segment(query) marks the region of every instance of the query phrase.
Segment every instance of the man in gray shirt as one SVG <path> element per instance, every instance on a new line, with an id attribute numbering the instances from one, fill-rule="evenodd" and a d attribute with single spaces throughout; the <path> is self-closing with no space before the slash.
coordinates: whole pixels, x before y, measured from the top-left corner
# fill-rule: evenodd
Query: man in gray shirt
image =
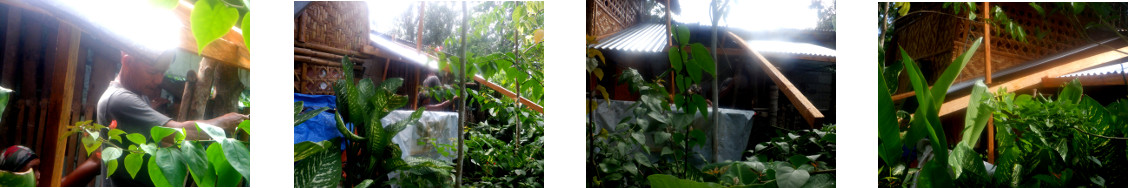
<path id="1" fill-rule="evenodd" d="M 196 121 L 214 125 L 224 129 L 227 133 L 233 133 L 236 126 L 244 120 L 248 119 L 248 116 L 232 112 L 209 120 L 183 121 L 184 122 L 174 121 L 169 117 L 154 110 L 150 105 L 150 96 L 159 96 L 160 92 L 159 85 L 164 77 L 164 73 L 169 67 L 171 63 L 171 58 L 149 59 L 137 56 L 131 56 L 122 51 L 121 62 L 122 66 L 116 79 L 111 82 L 99 100 L 96 109 L 98 124 L 110 125 L 111 121 L 117 121 L 117 128 L 128 133 L 140 133 L 148 138 L 151 127 L 160 126 L 175 128 L 183 128 L 188 139 L 211 139 L 204 133 L 197 133 L 195 125 Z M 112 186 L 153 187 L 146 168 L 143 163 L 141 170 L 133 177 L 123 170 L 117 170 L 111 175 L 107 175 L 104 167 L 102 173 L 106 178 L 102 186 Z M 166 145 L 172 143 L 172 137 L 168 137 L 161 143 Z M 145 155 L 146 161 L 151 156 Z"/>

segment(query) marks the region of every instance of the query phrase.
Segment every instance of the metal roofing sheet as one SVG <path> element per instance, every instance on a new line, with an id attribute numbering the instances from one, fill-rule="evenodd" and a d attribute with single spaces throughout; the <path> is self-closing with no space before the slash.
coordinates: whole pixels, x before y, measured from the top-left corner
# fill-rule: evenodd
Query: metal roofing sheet
<path id="1" fill-rule="evenodd" d="M 370 33 L 369 39 L 373 42 L 379 47 L 387 50 L 387 51 L 398 55 L 413 63 L 427 66 L 437 70 L 438 66 L 437 63 L 432 61 L 426 54 L 417 51 L 415 48 L 402 45 L 384 37 L 380 35 Z"/>
<path id="2" fill-rule="evenodd" d="M 791 54 L 817 56 L 836 57 L 836 50 L 812 44 L 781 41 L 750 40 L 746 42 L 750 47 L 762 53 L 776 53 Z"/>
<path id="3" fill-rule="evenodd" d="M 593 48 L 603 50 L 616 50 L 642 52 L 660 52 L 665 49 L 667 44 L 665 30 L 665 25 L 652 23 L 640 24 L 619 32 L 611 36 L 599 41 L 597 45 L 592 45 Z"/>
<path id="4" fill-rule="evenodd" d="M 1087 70 L 1064 75 L 1059 77 L 1072 77 L 1093 76 L 1100 76 L 1110 74 L 1124 74 L 1128 69 L 1128 62 L 1120 63 L 1103 66 Z"/>

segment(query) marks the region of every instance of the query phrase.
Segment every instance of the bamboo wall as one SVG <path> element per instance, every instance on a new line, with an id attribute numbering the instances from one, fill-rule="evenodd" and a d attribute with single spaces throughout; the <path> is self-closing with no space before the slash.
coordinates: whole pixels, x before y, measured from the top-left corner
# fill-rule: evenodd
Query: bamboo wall
<path id="1" fill-rule="evenodd" d="M 588 35 L 599 36 L 615 33 L 619 31 L 631 27 L 639 21 L 642 4 L 640 0 L 591 0 L 588 5 L 590 8 L 588 17 L 591 25 L 587 26 L 587 30 Z"/>
<path id="2" fill-rule="evenodd" d="M 55 18 L 36 12 L 0 4 L 0 44 L 3 52 L 0 57 L 0 85 L 15 90 L 7 109 L 2 115 L 4 119 L 0 125 L 0 147 L 15 145 L 24 145 L 34 149 L 47 165 L 52 147 L 60 141 L 65 142 L 62 170 L 63 177 L 87 158 L 77 135 L 58 140 L 48 139 L 49 134 L 54 134 L 52 120 L 61 120 L 60 116 L 67 113 L 69 121 L 60 123 L 69 125 L 79 121 L 92 120 L 94 116 L 96 103 L 108 84 L 115 76 L 120 66 L 119 50 L 101 43 L 95 38 L 83 33 L 80 39 L 77 64 L 73 73 L 72 85 L 59 85 L 68 76 L 56 74 L 66 66 L 58 61 L 58 57 L 68 55 L 67 47 L 58 45 L 66 43 L 59 37 L 65 34 L 61 27 L 69 27 Z M 62 100 L 61 90 L 69 90 L 73 92 L 69 111 L 59 112 Z M 39 186 L 50 186 L 45 173 Z M 41 166 L 41 171 L 50 171 L 51 166 Z"/>

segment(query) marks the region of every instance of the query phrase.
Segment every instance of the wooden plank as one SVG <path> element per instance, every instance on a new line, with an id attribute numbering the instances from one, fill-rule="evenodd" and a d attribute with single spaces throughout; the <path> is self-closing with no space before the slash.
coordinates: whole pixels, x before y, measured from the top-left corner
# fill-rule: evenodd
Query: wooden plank
<path id="1" fill-rule="evenodd" d="M 543 114 L 543 107 L 523 97 L 517 97 L 516 94 L 492 82 L 486 80 L 480 76 L 475 75 L 473 78 L 476 82 L 480 83 L 508 97 L 518 99 L 520 103 L 529 108 L 533 110 Z"/>
<path id="2" fill-rule="evenodd" d="M 744 40 L 735 34 L 728 32 L 729 36 L 734 40 L 751 55 L 756 59 L 758 63 L 773 81 L 788 98 L 807 122 L 813 129 L 815 124 L 820 123 L 824 116 L 782 73 L 756 50 L 749 47 L 744 41 Z"/>
<path id="3" fill-rule="evenodd" d="M 1043 78 L 1049 77 L 1054 78 L 1067 74 L 1079 71 L 1119 59 L 1124 58 L 1128 56 L 1113 49 L 1102 47 L 1092 48 L 1093 53 L 1085 53 L 1086 56 L 1077 59 L 1067 60 L 1063 63 L 1055 63 L 1056 65 L 1051 66 L 1039 71 L 1023 75 L 1018 78 L 1008 81 L 994 84 L 986 91 L 996 91 L 1000 88 L 1004 87 L 1011 91 L 1016 91 L 1040 84 Z M 963 109 L 967 106 L 970 96 L 965 95 L 958 98 L 953 98 L 944 103 L 939 110 L 939 115 L 944 116 Z M 1119 43 L 1114 45 L 1121 51 L 1128 51 L 1128 48 L 1125 44 Z"/>
<path id="4" fill-rule="evenodd" d="M 1045 88 L 1056 88 L 1060 87 L 1069 82 L 1075 79 L 1079 80 L 1085 87 L 1092 86 L 1121 86 L 1126 84 L 1123 75 L 1119 74 L 1106 74 L 1102 75 L 1087 76 L 1067 77 L 1050 77 L 1042 78 L 1042 83 L 1041 81 L 1040 87 Z"/>
<path id="5" fill-rule="evenodd" d="M 983 22 L 984 32 L 984 37 L 986 38 L 985 47 L 985 72 L 986 70 L 985 83 L 988 84 L 992 84 L 992 70 L 991 63 L 992 65 L 991 56 L 992 51 L 991 48 L 992 45 L 991 40 L 990 24 L 987 22 Z M 995 147 L 994 134 L 993 113 L 988 120 L 987 128 L 988 140 L 988 145 L 987 154 L 989 163 L 995 164 L 995 158 L 996 152 Z M 988 11 L 990 10 L 989 2 L 984 2 L 982 10 L 983 10 L 984 20 L 991 20 L 991 16 Z"/>
<path id="6" fill-rule="evenodd" d="M 20 37 L 20 32 L 21 8 L 9 7 L 7 26 L 7 30 L 5 33 L 5 38 L 3 55 L 3 59 L 2 61 L 4 74 L 0 78 L 0 86 L 3 86 L 7 88 L 13 88 L 15 81 L 14 77 L 16 72 L 15 70 L 16 66 L 17 51 Z"/>
<path id="7" fill-rule="evenodd" d="M 44 150 L 43 163 L 40 169 L 46 169 L 41 174 L 48 181 L 40 181 L 39 186 L 59 186 L 63 170 L 63 157 L 65 154 L 65 146 L 66 142 L 59 141 L 59 137 L 66 131 L 64 127 L 71 121 L 70 116 L 71 104 L 74 91 L 66 89 L 66 87 L 74 84 L 77 61 L 78 57 L 79 41 L 81 37 L 81 33 L 76 26 L 60 22 L 56 49 L 61 50 L 56 57 L 50 57 L 49 60 L 53 64 L 52 75 L 51 94 L 50 92 L 51 104 L 50 113 L 52 117 L 48 119 L 46 125 L 48 125 L 47 133 L 43 139 L 49 142 Z"/>

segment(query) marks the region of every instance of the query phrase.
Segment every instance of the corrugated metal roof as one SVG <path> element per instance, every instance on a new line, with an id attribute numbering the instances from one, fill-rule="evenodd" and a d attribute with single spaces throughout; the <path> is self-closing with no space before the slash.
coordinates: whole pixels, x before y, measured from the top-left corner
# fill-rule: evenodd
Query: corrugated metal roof
<path id="1" fill-rule="evenodd" d="M 1128 62 L 1124 62 L 1126 63 L 1121 63 L 1109 65 L 1104 66 L 1087 70 L 1064 75 L 1059 77 L 1071 77 L 1094 76 L 1101 76 L 1111 74 L 1122 74 L 1128 71 Z"/>
<path id="2" fill-rule="evenodd" d="M 662 52 L 665 48 L 667 44 L 666 37 L 665 25 L 652 23 L 640 24 L 619 32 L 611 36 L 599 41 L 597 45 L 592 45 L 593 48 L 603 50 L 616 50 L 642 52 Z"/>
<path id="3" fill-rule="evenodd" d="M 374 43 L 381 49 L 385 49 L 389 52 L 396 54 L 410 62 L 418 64 L 427 66 L 433 69 L 438 69 L 438 65 L 437 62 L 432 61 L 427 54 L 419 52 L 414 48 L 403 45 L 383 37 L 385 36 L 370 33 L 369 39 Z"/>
<path id="4" fill-rule="evenodd" d="M 750 40 L 746 42 L 750 47 L 762 53 L 774 53 L 791 54 L 815 56 L 836 57 L 836 50 L 812 44 L 781 41 Z"/>

